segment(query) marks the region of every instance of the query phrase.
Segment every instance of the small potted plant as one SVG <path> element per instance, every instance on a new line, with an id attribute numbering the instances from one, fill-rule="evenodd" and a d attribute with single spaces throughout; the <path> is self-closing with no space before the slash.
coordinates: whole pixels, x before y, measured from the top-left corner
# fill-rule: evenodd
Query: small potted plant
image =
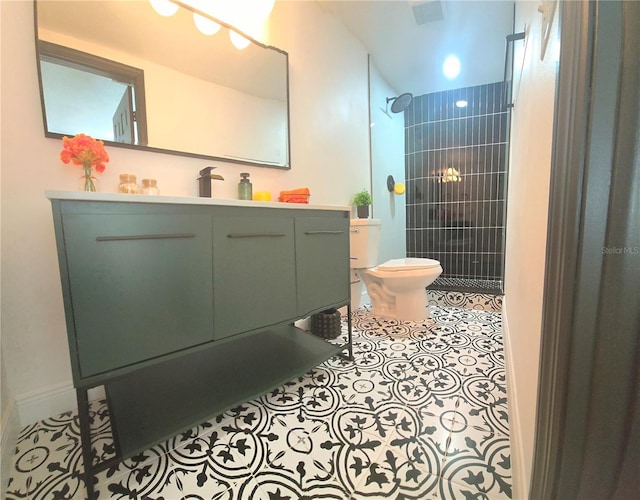
<path id="1" fill-rule="evenodd" d="M 354 196 L 354 204 L 356 207 L 357 218 L 369 218 L 369 206 L 371 205 L 372 201 L 371 195 L 369 193 L 365 188 Z"/>

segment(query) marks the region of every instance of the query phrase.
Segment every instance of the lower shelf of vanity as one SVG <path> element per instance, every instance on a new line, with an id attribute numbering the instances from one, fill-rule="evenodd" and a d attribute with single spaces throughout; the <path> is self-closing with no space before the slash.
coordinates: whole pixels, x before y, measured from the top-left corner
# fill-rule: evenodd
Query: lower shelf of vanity
<path id="1" fill-rule="evenodd" d="M 342 352 L 344 346 L 332 344 L 292 325 L 285 325 L 216 345 L 201 351 L 138 370 L 133 373 L 108 383 L 106 389 L 114 437 L 119 446 L 122 459 L 126 459 L 193 427 L 240 403 L 250 400 L 284 383 Z"/>

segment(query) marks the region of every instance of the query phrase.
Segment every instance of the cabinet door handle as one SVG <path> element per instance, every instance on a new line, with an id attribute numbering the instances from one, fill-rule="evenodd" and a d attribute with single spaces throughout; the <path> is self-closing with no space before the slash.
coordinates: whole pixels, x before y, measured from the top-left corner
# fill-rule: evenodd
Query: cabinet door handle
<path id="1" fill-rule="evenodd" d="M 169 239 L 177 239 L 194 238 L 197 236 L 192 233 L 187 233 L 183 234 L 158 234 L 142 235 L 120 236 L 100 236 L 96 237 L 96 241 L 116 241 L 139 240 Z"/>
<path id="2" fill-rule="evenodd" d="M 345 232 L 343 231 L 336 231 L 324 230 L 321 230 L 317 231 L 305 231 L 305 233 L 303 234 L 310 235 L 329 234 L 335 235 L 342 234 Z"/>
<path id="3" fill-rule="evenodd" d="M 287 235 L 283 233 L 231 233 L 226 236 L 229 238 L 258 238 L 279 237 L 284 237 Z"/>

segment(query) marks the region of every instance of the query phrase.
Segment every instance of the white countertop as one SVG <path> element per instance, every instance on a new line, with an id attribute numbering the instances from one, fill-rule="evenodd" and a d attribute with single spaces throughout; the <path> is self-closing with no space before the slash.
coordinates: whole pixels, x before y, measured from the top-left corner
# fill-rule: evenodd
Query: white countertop
<path id="1" fill-rule="evenodd" d="M 326 210 L 351 211 L 351 207 L 347 206 L 315 205 L 309 204 L 274 202 L 210 198 L 169 196 L 158 195 L 124 194 L 91 192 L 77 191 L 46 191 L 45 194 L 48 199 L 53 200 L 82 201 L 119 202 L 150 203 L 196 205 L 275 208 Z"/>

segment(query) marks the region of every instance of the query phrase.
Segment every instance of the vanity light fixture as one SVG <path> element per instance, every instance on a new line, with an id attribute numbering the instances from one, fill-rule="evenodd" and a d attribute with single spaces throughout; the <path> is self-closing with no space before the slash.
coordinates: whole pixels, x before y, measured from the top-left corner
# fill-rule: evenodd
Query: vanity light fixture
<path id="1" fill-rule="evenodd" d="M 214 35 L 221 29 L 221 25 L 199 14 L 195 13 L 193 15 L 194 23 L 199 31 L 204 34 L 210 36 Z"/>
<path id="2" fill-rule="evenodd" d="M 229 36 L 232 43 L 237 49 L 245 49 L 251 42 L 250 38 L 240 33 L 245 33 L 250 36 L 259 32 L 275 5 L 275 0 L 245 0 L 230 2 L 219 0 L 149 0 L 155 11 L 161 15 L 168 16 L 174 15 L 181 6 L 193 13 L 194 22 L 199 31 L 206 35 L 214 35 L 220 30 L 221 24 L 229 29 Z"/>
<path id="3" fill-rule="evenodd" d="M 250 40 L 233 31 L 229 31 L 229 35 L 231 42 L 237 49 L 241 50 L 245 48 L 250 44 Z"/>
<path id="4" fill-rule="evenodd" d="M 178 5 L 169 0 L 149 0 L 154 10 L 159 14 L 163 16 L 168 17 L 174 15 L 178 11 L 179 7 Z"/>

